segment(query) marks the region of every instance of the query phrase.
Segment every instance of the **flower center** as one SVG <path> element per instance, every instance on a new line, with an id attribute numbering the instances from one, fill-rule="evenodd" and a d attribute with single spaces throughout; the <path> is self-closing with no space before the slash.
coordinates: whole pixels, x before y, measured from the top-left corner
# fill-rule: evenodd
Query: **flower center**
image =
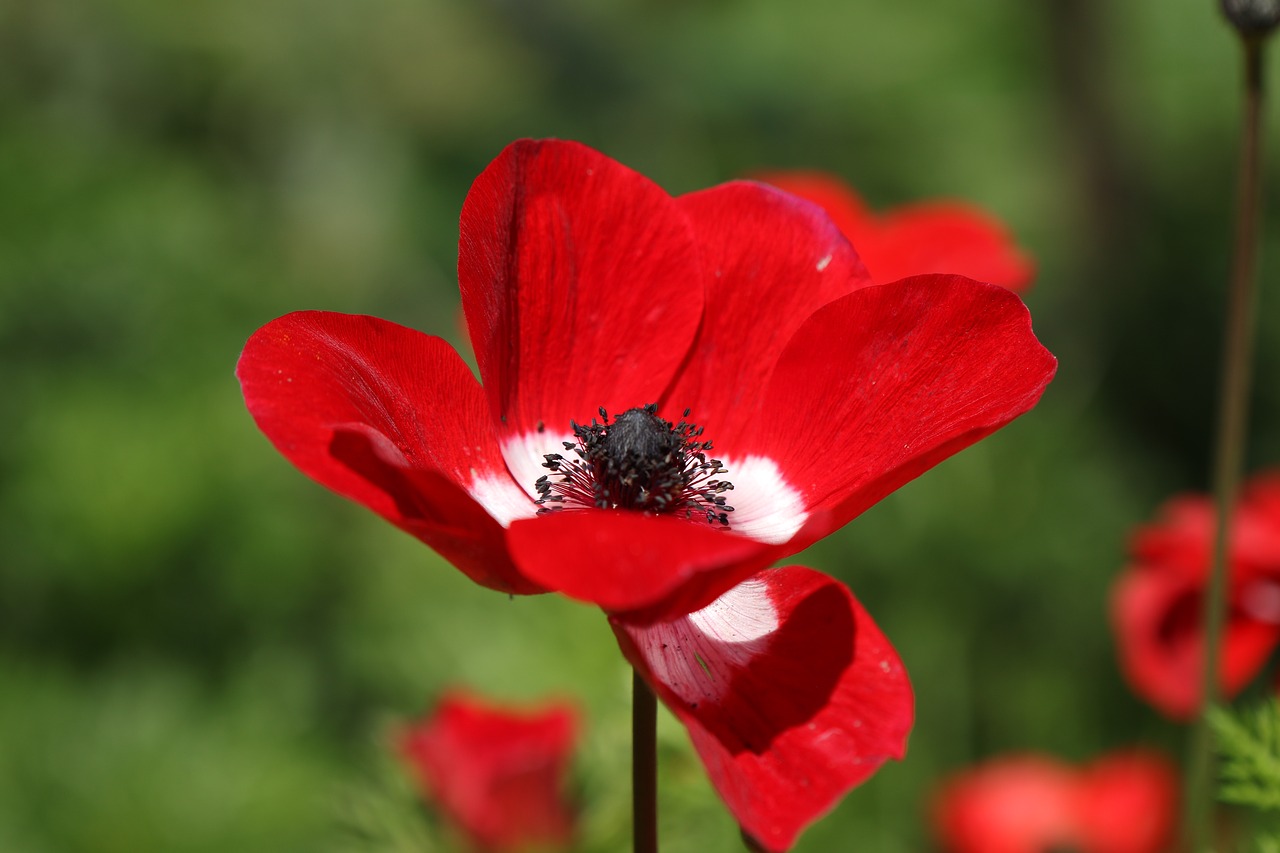
<path id="1" fill-rule="evenodd" d="M 712 478 L 727 472 L 720 460 L 707 457 L 713 442 L 699 440 L 704 429 L 683 419 L 676 425 L 658 416 L 656 403 L 626 410 L 611 421 L 603 407 L 589 427 L 570 421 L 576 441 L 563 442 L 564 449 L 576 453 L 576 460 L 557 453 L 545 454 L 543 466 L 551 472 L 535 482 L 541 514 L 574 505 L 607 509 L 617 508 L 667 514 L 683 513 L 687 519 L 702 514 L 707 522 L 728 528 L 730 507 L 722 493 L 734 489 L 729 481 Z"/>

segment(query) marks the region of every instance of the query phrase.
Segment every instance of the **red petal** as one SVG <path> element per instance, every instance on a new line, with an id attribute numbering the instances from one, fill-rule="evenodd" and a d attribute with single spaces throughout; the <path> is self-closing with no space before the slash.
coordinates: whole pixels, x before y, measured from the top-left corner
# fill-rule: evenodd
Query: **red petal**
<path id="1" fill-rule="evenodd" d="M 934 202 L 903 206 L 890 211 L 880 221 L 877 239 L 867 244 L 865 260 L 879 281 L 893 281 L 910 276 L 929 273 L 957 274 L 1019 291 L 1026 289 L 1034 278 L 1035 268 L 1030 259 L 1016 248 L 1011 237 L 998 221 L 975 208 L 956 202 Z"/>
<path id="2" fill-rule="evenodd" d="M 1177 572 L 1189 579 L 1202 580 L 1207 577 L 1215 528 L 1215 512 L 1211 501 L 1204 495 L 1185 494 L 1166 501 L 1159 511 L 1156 523 L 1137 527 L 1131 538 L 1130 552 L 1135 560 L 1144 564 L 1159 564 L 1164 570 Z"/>
<path id="3" fill-rule="evenodd" d="M 854 250 L 821 209 L 763 184 L 740 182 L 726 184 L 676 199 L 691 221 L 708 271 L 707 312 L 687 363 L 667 399 L 667 409 L 675 413 L 692 408 L 692 420 L 703 426 L 720 451 L 732 447 L 746 425 L 756 416 L 759 393 L 791 336 L 815 310 L 836 298 L 873 283 Z"/>
<path id="4" fill-rule="evenodd" d="M 954 274 L 1020 291 L 1029 285 L 1034 275 L 1034 264 L 1016 247 L 1010 234 L 999 221 L 975 207 L 961 202 L 930 202 L 907 205 L 890 210 L 878 218 L 868 212 L 860 198 L 840 180 L 825 175 L 801 172 L 767 174 L 763 179 L 776 186 L 823 206 L 850 240 L 878 283 L 924 274 Z"/>
<path id="5" fill-rule="evenodd" d="M 748 835 L 770 852 L 788 849 L 805 827 L 832 808 L 841 796 L 871 776 L 887 758 L 902 758 L 913 717 L 913 697 L 905 671 L 895 651 L 850 592 L 834 580 L 802 566 L 762 571 L 701 611 L 676 620 L 640 628 L 615 617 L 610 620 L 625 655 L 686 727 L 717 791 Z"/>
<path id="6" fill-rule="evenodd" d="M 530 844 L 567 845 L 574 833 L 575 816 L 563 793 L 577 728 L 576 714 L 570 705 L 556 704 L 531 712 L 516 712 L 496 707 L 458 692 L 445 697 L 431 718 L 404 733 L 401 748 L 429 799 L 482 850 L 524 849 Z"/>
<path id="7" fill-rule="evenodd" d="M 1103 757 L 1083 771 L 1080 785 L 1079 808 L 1086 849 L 1098 853 L 1160 853 L 1169 849 L 1178 813 L 1178 779 L 1169 761 L 1159 754 L 1135 751 Z"/>
<path id="8" fill-rule="evenodd" d="M 542 591 L 518 575 L 506 554 L 500 526 L 469 495 L 477 482 L 510 480 L 493 434 L 481 388 L 456 353 L 440 339 L 375 318 L 320 312 L 299 312 L 277 319 L 256 332 L 247 343 L 236 369 L 249 411 L 276 448 L 308 476 L 348 498 L 362 504 L 435 547 L 479 583 L 513 593 Z"/>
<path id="9" fill-rule="evenodd" d="M 1148 564 L 1159 563 L 1163 569 L 1180 571 L 1190 578 L 1207 579 L 1210 566 L 1215 528 L 1215 509 L 1208 495 L 1188 493 L 1175 496 L 1162 506 L 1154 523 L 1139 527 L 1133 537 L 1131 552 L 1137 561 Z M 1231 557 L 1233 578 L 1242 578 L 1252 572 L 1280 572 L 1280 473 L 1264 472 L 1253 476 L 1245 485 L 1236 506 L 1231 534 Z"/>
<path id="10" fill-rule="evenodd" d="M 940 791 L 935 808 L 935 824 L 944 848 L 952 853 L 1042 853 L 1059 845 L 1066 849 L 1078 844 L 1081 834 L 1076 806 L 1077 778 L 1073 770 L 1052 759 L 1034 755 L 1002 757 L 952 778 Z"/>
<path id="11" fill-rule="evenodd" d="M 858 194 L 842 180 L 821 172 L 801 171 L 769 172 L 755 176 L 760 180 L 818 205 L 824 209 L 836 225 L 856 248 L 859 241 L 865 241 L 868 235 L 876 226 L 875 217 Z"/>
<path id="12" fill-rule="evenodd" d="M 694 241 L 687 222 L 671 197 L 645 177 L 576 142 L 521 140 L 507 147 L 475 181 L 462 209 L 459 272 L 464 308 L 491 409 L 505 436 L 534 432 L 542 422 L 552 430 L 567 431 L 570 419 L 589 420 L 601 405 L 613 413 L 659 400 L 687 352 L 702 315 L 704 289 Z"/>
<path id="13" fill-rule="evenodd" d="M 1122 575 L 1112 592 L 1111 613 L 1122 672 L 1133 691 L 1165 715 L 1177 720 L 1188 720 L 1199 711 L 1204 651 L 1202 586 L 1177 573 L 1148 568 L 1131 568 Z M 1264 623 L 1248 617 L 1241 608 L 1240 594 L 1251 585 L 1231 594 L 1233 601 L 1224 630 L 1220 668 L 1220 686 L 1225 699 L 1233 698 L 1261 669 L 1280 640 L 1280 626 Z M 1274 585 L 1256 591 L 1274 598 Z"/>
<path id="14" fill-rule="evenodd" d="M 764 395 L 756 430 L 732 453 L 773 458 L 790 486 L 799 491 L 811 516 L 793 547 L 810 543 L 836 529 L 897 488 L 1033 407 L 1056 370 L 1056 359 L 1034 338 L 1027 310 L 1016 296 L 1001 288 L 952 276 L 924 276 L 856 291 L 819 310 L 798 331 L 783 354 Z"/>
<path id="15" fill-rule="evenodd" d="M 1214 508 L 1208 496 L 1183 493 L 1163 504 L 1154 523 L 1138 527 L 1131 546 L 1132 562 L 1112 591 L 1112 619 L 1123 673 L 1136 693 L 1166 714 L 1177 719 L 1188 719 L 1198 711 L 1203 662 L 1203 598 L 1209 576 L 1216 525 Z M 1221 660 L 1222 689 L 1228 699 L 1238 693 L 1260 670 L 1280 639 L 1280 481 L 1273 472 L 1253 477 L 1243 489 L 1232 520 L 1227 598 L 1229 608 Z"/>
<path id="16" fill-rule="evenodd" d="M 523 575 L 544 586 L 611 612 L 636 611 L 628 617 L 638 622 L 682 616 L 702 607 L 755 571 L 773 562 L 780 554 L 778 549 L 702 522 L 667 516 L 649 516 L 638 512 L 585 509 L 560 511 L 513 523 L 507 533 L 510 550 Z"/>
<path id="17" fill-rule="evenodd" d="M 1091 853 L 1157 853 L 1168 848 L 1176 813 L 1177 781 L 1169 762 L 1157 754 L 1133 751 L 1107 755 L 1080 771 L 1051 758 L 1037 755 L 1003 756 L 953 778 L 942 788 L 935 807 L 935 823 L 944 848 L 952 853 L 1040 853 L 1052 849 L 1077 849 Z"/>
<path id="18" fill-rule="evenodd" d="M 476 583 L 489 588 L 513 594 L 539 594 L 548 590 L 525 577 L 514 565 L 508 552 L 503 528 L 471 494 L 438 472 L 409 468 L 384 437 L 367 429 L 340 427 L 335 432 L 331 447 L 333 457 L 373 483 L 395 502 L 396 516 L 390 518 L 396 525 L 425 542 Z"/>

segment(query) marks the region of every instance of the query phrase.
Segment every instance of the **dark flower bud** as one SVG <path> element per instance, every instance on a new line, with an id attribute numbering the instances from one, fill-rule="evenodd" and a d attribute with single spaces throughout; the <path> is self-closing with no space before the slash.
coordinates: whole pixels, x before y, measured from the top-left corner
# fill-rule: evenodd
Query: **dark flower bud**
<path id="1" fill-rule="evenodd" d="M 1280 23 L 1280 0 L 1220 0 L 1220 5 L 1224 15 L 1243 36 L 1265 36 Z"/>

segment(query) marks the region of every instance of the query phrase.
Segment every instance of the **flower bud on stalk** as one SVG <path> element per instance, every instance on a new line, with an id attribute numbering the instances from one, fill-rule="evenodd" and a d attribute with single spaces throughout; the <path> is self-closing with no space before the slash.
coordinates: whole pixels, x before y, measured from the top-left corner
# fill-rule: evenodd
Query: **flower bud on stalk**
<path id="1" fill-rule="evenodd" d="M 1233 26 L 1245 37 L 1264 37 L 1280 23 L 1280 0 L 1220 0 L 1220 6 L 1224 15 Z"/>

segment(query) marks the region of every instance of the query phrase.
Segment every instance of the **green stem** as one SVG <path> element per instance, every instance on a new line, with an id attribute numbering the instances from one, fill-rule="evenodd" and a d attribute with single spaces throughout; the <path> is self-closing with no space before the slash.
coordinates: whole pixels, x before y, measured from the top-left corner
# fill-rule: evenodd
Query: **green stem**
<path id="1" fill-rule="evenodd" d="M 1228 298 L 1213 469 L 1216 524 L 1212 566 L 1205 602 L 1205 638 L 1201 712 L 1193 733 L 1187 779 L 1186 826 L 1190 853 L 1211 850 L 1215 768 L 1213 735 L 1204 712 L 1219 700 L 1219 662 L 1225 611 L 1225 599 L 1231 526 L 1243 467 L 1254 344 L 1258 234 L 1261 201 L 1260 148 L 1262 90 L 1262 36 L 1243 35 L 1245 109 L 1243 123 L 1234 251 Z"/>
<path id="2" fill-rule="evenodd" d="M 657 703 L 655 695 L 640 675 L 633 670 L 633 721 L 632 732 L 633 762 L 632 766 L 634 853 L 658 853 L 657 815 L 657 762 L 656 741 Z"/>

